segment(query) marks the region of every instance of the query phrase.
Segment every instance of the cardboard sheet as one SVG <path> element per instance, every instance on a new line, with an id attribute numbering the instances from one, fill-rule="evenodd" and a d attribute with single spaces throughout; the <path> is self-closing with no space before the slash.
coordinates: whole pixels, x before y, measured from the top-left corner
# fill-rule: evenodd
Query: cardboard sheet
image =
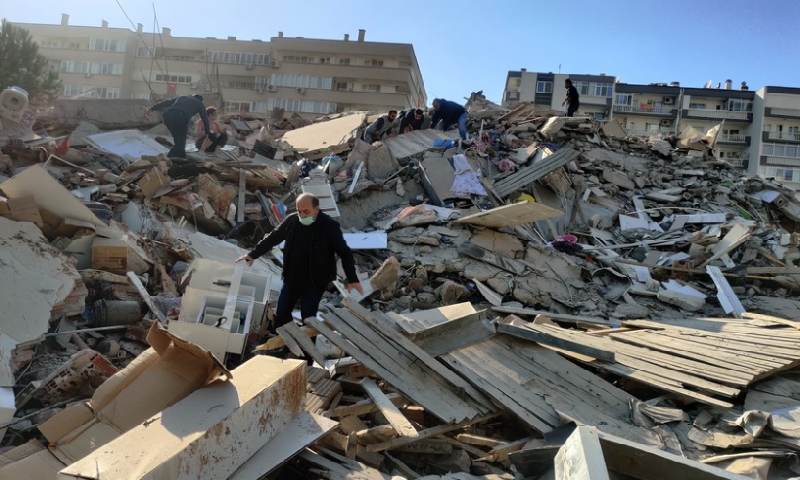
<path id="1" fill-rule="evenodd" d="M 528 201 L 506 205 L 463 217 L 452 223 L 465 223 L 482 226 L 498 228 L 503 227 L 512 227 L 520 224 L 540 221 L 563 216 L 563 212 L 559 210 L 540 203 Z"/>

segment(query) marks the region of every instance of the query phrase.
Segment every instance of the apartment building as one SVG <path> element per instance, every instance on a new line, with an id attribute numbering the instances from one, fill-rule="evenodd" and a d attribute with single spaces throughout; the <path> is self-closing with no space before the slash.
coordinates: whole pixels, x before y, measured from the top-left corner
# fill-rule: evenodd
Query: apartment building
<path id="1" fill-rule="evenodd" d="M 423 107 L 427 101 L 422 77 L 412 44 L 367 42 L 365 30 L 359 30 L 358 38 L 351 40 L 347 34 L 340 40 L 332 40 L 284 37 L 282 33 L 268 41 L 208 38 L 173 37 L 169 28 L 163 28 L 161 34 L 145 33 L 140 23 L 135 31 L 122 28 L 110 28 L 105 20 L 100 27 L 71 26 L 68 15 L 64 14 L 60 25 L 16 24 L 28 30 L 40 47 L 40 52 L 51 60 L 51 68 L 58 69 L 64 84 L 62 98 L 78 97 L 159 99 L 179 95 L 209 92 L 221 92 L 226 113 L 250 112 L 264 114 L 277 107 L 309 117 L 340 111 L 401 109 L 409 107 Z"/>
<path id="2" fill-rule="evenodd" d="M 502 105 L 511 108 L 521 102 L 531 102 L 537 105 L 554 110 L 565 110 L 562 104 L 566 94 L 563 81 L 570 78 L 580 95 L 580 111 L 599 120 L 610 119 L 614 85 L 618 81 L 616 77 L 607 76 L 603 74 L 597 75 L 575 75 L 534 72 L 528 72 L 525 68 L 519 71 L 512 71 L 508 72 Z"/>
<path id="3" fill-rule="evenodd" d="M 583 75 L 530 72 L 523 70 L 508 72 L 503 97 L 503 105 L 512 108 L 520 102 L 531 102 L 556 111 L 563 110 L 563 80 L 570 77 L 581 94 L 580 114 L 589 115 L 601 121 L 616 118 L 630 135 L 659 134 L 663 136 L 677 134 L 690 126 L 704 132 L 722 122 L 722 127 L 716 147 L 717 154 L 736 167 L 745 170 L 747 174 L 774 178 L 796 188 L 800 188 L 800 88 L 767 86 L 752 92 L 743 81 L 737 90 L 730 79 L 712 89 L 709 83 L 703 88 L 682 87 L 679 82 L 659 83 L 644 85 L 620 83 L 617 77 L 602 75 Z"/>

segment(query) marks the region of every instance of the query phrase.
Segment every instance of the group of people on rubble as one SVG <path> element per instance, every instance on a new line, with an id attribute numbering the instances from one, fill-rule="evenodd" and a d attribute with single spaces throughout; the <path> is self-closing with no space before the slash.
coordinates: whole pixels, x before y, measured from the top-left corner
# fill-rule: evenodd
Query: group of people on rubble
<path id="1" fill-rule="evenodd" d="M 458 126 L 460 136 L 463 141 L 467 139 L 466 125 L 467 115 L 465 108 L 458 103 L 436 97 L 433 101 L 433 108 L 429 128 L 443 130 L 447 130 L 456 125 Z M 380 117 L 368 126 L 362 137 L 364 141 L 371 144 L 384 138 L 392 136 L 398 116 L 397 110 L 389 110 L 387 114 Z M 424 110 L 417 108 L 414 108 L 400 112 L 400 122 L 397 131 L 397 136 L 413 131 L 422 129 L 426 119 Z"/>

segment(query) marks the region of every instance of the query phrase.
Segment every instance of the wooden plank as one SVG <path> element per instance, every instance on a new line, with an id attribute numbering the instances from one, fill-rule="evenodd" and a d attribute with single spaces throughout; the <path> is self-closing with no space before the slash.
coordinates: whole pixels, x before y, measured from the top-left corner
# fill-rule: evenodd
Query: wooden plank
<path id="1" fill-rule="evenodd" d="M 800 275 L 800 267 L 747 267 L 747 275 Z"/>
<path id="2" fill-rule="evenodd" d="M 482 318 L 485 314 L 485 310 L 484 311 L 422 331 L 419 335 L 411 336 L 415 343 L 429 354 L 435 357 L 479 343 L 496 335 L 493 325 Z"/>
<path id="3" fill-rule="evenodd" d="M 458 430 L 466 427 L 493 419 L 500 415 L 499 413 L 494 413 L 484 416 L 475 418 L 464 423 L 458 424 L 441 425 L 419 431 L 417 437 L 399 437 L 390 441 L 367 446 L 367 450 L 373 452 L 377 452 L 394 449 L 404 445 L 408 445 L 417 441 Z"/>
<path id="4" fill-rule="evenodd" d="M 134 272 L 129 271 L 126 275 L 130 284 L 135 288 L 140 297 L 161 323 L 166 323 L 166 317 L 154 303 L 149 294 L 138 277 Z"/>
<path id="5" fill-rule="evenodd" d="M 476 445 L 490 447 L 496 447 L 505 443 L 504 441 L 482 436 L 468 433 L 465 433 L 456 435 L 456 440 L 471 445 Z"/>
<path id="6" fill-rule="evenodd" d="M 407 351 L 432 371 L 439 375 L 453 386 L 464 392 L 481 404 L 486 407 L 482 413 L 486 413 L 492 409 L 491 402 L 468 382 L 445 367 L 438 361 L 403 335 L 391 328 L 392 322 L 378 311 L 372 314 L 359 304 L 351 299 L 345 298 L 341 303 L 362 320 L 389 340 L 393 342 L 401 349 Z"/>
<path id="7" fill-rule="evenodd" d="M 246 177 L 246 170 L 240 167 L 239 172 L 238 199 L 237 204 L 237 223 L 241 223 L 244 222 L 245 206 Z"/>
<path id="8" fill-rule="evenodd" d="M 319 365 L 325 365 L 325 358 L 316 347 L 314 343 L 304 330 L 299 327 L 292 321 L 277 329 L 280 334 L 282 329 L 290 338 L 294 339 L 299 349 L 305 352 Z M 301 356 L 302 352 L 299 354 L 295 353 L 296 355 Z"/>
<path id="9" fill-rule="evenodd" d="M 383 392 L 371 378 L 363 378 L 361 383 L 367 393 L 373 400 L 380 411 L 393 428 L 394 428 L 398 435 L 408 437 L 417 437 L 417 431 L 394 404 L 389 400 Z"/>
<path id="10" fill-rule="evenodd" d="M 286 325 L 294 325 L 294 322 L 289 322 L 289 323 L 277 329 L 277 332 L 283 340 L 285 345 L 289 350 L 293 354 L 299 357 L 303 357 L 303 352 L 299 345 L 291 335 L 287 332 Z"/>
<path id="11" fill-rule="evenodd" d="M 611 322 L 607 320 L 599 318 L 555 313 L 532 309 L 500 306 L 502 307 L 493 307 L 492 311 L 517 315 L 530 316 L 542 315 L 557 321 L 576 323 L 599 324 L 605 326 L 610 326 Z"/>
<path id="12" fill-rule="evenodd" d="M 268 341 L 261 345 L 255 347 L 253 351 L 268 351 L 275 350 L 284 346 L 287 346 L 282 336 L 278 335 L 269 339 Z M 312 327 L 308 326 L 304 326 L 300 329 L 309 337 L 314 337 L 319 333 Z"/>
<path id="13" fill-rule="evenodd" d="M 746 318 L 757 320 L 772 322 L 792 327 L 792 328 L 800 330 L 800 322 L 793 320 L 784 319 L 782 318 L 769 315 L 747 312 L 743 313 L 743 317 Z"/>
<path id="14" fill-rule="evenodd" d="M 595 358 L 607 361 L 614 362 L 614 353 L 613 351 L 596 348 L 572 341 L 565 337 L 559 336 L 555 330 L 543 331 L 536 325 L 531 324 L 524 327 L 520 327 L 497 322 L 496 326 L 498 333 L 505 333 L 516 337 L 546 345 L 550 345 L 560 349 L 588 355 Z"/>
<path id="15" fill-rule="evenodd" d="M 618 472 L 630 477 L 648 480 L 670 480 L 681 479 L 704 480 L 751 480 L 750 477 L 729 472 L 720 468 L 698 462 L 648 446 L 637 444 L 621 438 L 602 432 L 597 432 L 605 463 L 610 471 Z M 593 429 L 593 427 L 578 427 L 578 429 Z"/>
<path id="16" fill-rule="evenodd" d="M 556 480 L 610 480 L 610 477 L 596 428 L 582 426 L 578 426 L 557 453 L 554 462 Z"/>
<path id="17" fill-rule="evenodd" d="M 336 309 L 336 313 L 322 315 L 330 324 L 348 340 L 334 333 L 318 319 L 308 319 L 312 324 L 333 343 L 360 361 L 368 368 L 374 371 L 382 378 L 397 388 L 438 417 L 449 423 L 465 418 L 477 415 L 479 411 L 475 406 L 461 399 L 444 379 L 433 374 L 408 354 L 395 349 L 388 343 L 380 339 L 377 333 L 367 327 L 348 311 L 343 309 Z M 360 325 L 360 329 L 354 329 L 350 325 Z"/>
<path id="18" fill-rule="evenodd" d="M 361 421 L 357 416 L 353 415 L 345 416 L 339 419 L 339 428 L 346 434 L 354 433 L 368 428 L 368 426 Z"/>
<path id="19" fill-rule="evenodd" d="M 378 407 L 371 398 L 348 406 L 339 406 L 332 411 L 331 416 L 334 417 L 359 416 L 378 411 Z M 402 394 L 398 393 L 390 393 L 385 396 L 396 406 L 403 407 L 410 403 Z"/>
<path id="20" fill-rule="evenodd" d="M 459 253 L 484 262 L 507 271 L 516 275 L 523 275 L 528 267 L 525 264 L 517 260 L 504 257 L 495 253 L 473 244 L 469 243 L 463 243 L 458 249 Z"/>

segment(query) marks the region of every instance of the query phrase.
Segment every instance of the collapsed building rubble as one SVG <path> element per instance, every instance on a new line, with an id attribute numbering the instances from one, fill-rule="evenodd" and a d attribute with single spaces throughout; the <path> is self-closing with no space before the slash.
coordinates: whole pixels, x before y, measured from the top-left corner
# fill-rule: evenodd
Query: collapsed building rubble
<path id="1" fill-rule="evenodd" d="M 265 119 L 227 118 L 232 142 L 214 155 L 189 150 L 189 159 L 166 158 L 165 131 L 148 119 L 136 126 L 137 105 L 121 104 L 125 124 L 61 122 L 52 115 L 43 120 L 53 137 L 9 130 L 0 158 L 0 279 L 3 295 L 0 427 L 8 429 L 0 456 L 0 478 L 358 478 L 383 479 L 662 478 L 790 478 L 797 475 L 800 343 L 800 232 L 800 195 L 771 180 L 745 177 L 713 155 L 718 128 L 708 132 L 685 131 L 678 138 L 630 137 L 616 123 L 561 117 L 526 103 L 509 112 L 474 93 L 468 105 L 470 141 L 460 141 L 457 132 L 418 130 L 368 145 L 360 139 L 370 112 L 330 115 L 310 124 L 279 112 Z M 351 296 L 339 282 L 325 294 L 319 315 L 281 326 L 276 337 L 266 336 L 282 284 L 280 248 L 249 266 L 233 262 L 292 212 L 295 197 L 304 191 L 316 194 L 323 210 L 340 222 L 355 256 L 365 294 Z M 309 362 L 270 358 L 280 349 Z"/>

